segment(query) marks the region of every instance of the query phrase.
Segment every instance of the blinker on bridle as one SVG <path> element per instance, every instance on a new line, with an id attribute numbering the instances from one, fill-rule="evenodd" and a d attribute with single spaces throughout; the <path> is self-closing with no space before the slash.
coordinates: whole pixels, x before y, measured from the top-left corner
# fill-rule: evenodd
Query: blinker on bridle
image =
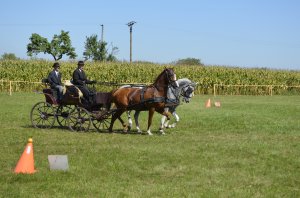
<path id="1" fill-rule="evenodd" d="M 190 95 L 193 91 L 193 89 L 192 89 L 190 84 L 186 86 L 188 87 L 186 91 L 183 91 L 182 97 L 183 96 L 187 98 L 191 98 Z"/>

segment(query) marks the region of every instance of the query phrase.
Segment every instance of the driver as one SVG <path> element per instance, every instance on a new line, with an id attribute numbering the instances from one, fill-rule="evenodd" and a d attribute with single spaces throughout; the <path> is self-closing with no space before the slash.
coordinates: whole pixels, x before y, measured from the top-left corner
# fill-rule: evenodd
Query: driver
<path id="1" fill-rule="evenodd" d="M 56 90 L 57 94 L 57 100 L 60 101 L 62 100 L 63 92 L 63 86 L 61 80 L 61 73 L 59 72 L 60 66 L 61 65 L 57 62 L 56 61 L 53 65 L 53 70 L 49 73 L 48 77 L 48 81 L 50 85 L 51 89 L 52 89 Z"/>
<path id="2" fill-rule="evenodd" d="M 86 84 L 92 84 L 96 83 L 96 81 L 92 81 L 88 80 L 84 71 L 84 62 L 79 60 L 77 65 L 78 65 L 77 69 L 73 72 L 73 84 L 79 88 L 83 94 L 84 97 L 86 101 L 90 102 L 88 103 L 93 103 L 93 99 L 94 93 L 87 88 Z"/>

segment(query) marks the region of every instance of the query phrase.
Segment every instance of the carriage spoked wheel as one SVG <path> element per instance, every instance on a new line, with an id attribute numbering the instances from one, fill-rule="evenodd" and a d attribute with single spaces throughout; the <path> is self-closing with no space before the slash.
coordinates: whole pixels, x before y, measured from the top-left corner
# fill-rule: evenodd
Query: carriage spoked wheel
<path id="1" fill-rule="evenodd" d="M 91 123 L 90 113 L 85 109 L 81 107 L 76 107 L 78 108 L 73 109 L 69 114 L 67 121 L 69 128 L 73 131 L 78 131 L 83 132 L 88 131 Z"/>
<path id="2" fill-rule="evenodd" d="M 99 111 L 101 112 L 94 113 L 92 116 L 92 123 L 94 127 L 95 127 L 98 132 L 108 132 L 108 129 L 110 125 L 112 116 L 112 113 L 108 111 Z"/>
<path id="3" fill-rule="evenodd" d="M 36 128 L 50 128 L 54 125 L 55 121 L 55 111 L 54 107 L 50 104 L 46 102 L 39 102 L 33 106 L 30 116 L 32 125 Z"/>
<path id="4" fill-rule="evenodd" d="M 71 111 L 74 110 L 74 107 L 70 105 L 61 105 L 57 108 L 56 113 L 56 117 L 58 124 L 62 127 L 67 127 L 68 125 L 68 124 L 67 120 Z"/>

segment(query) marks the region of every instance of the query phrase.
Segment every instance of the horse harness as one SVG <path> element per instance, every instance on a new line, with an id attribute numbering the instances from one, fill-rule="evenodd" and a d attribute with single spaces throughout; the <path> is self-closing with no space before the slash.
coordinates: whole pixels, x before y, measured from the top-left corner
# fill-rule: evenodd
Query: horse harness
<path id="1" fill-rule="evenodd" d="M 156 87 L 146 86 L 142 88 L 141 91 L 140 100 L 142 104 L 149 103 L 154 103 L 165 102 L 165 97 L 157 97 L 155 96 L 157 91 L 155 90 L 157 90 Z M 145 97 L 144 99 L 145 93 L 148 88 L 150 88 L 154 89 L 153 95 L 152 98 L 145 99 Z"/>

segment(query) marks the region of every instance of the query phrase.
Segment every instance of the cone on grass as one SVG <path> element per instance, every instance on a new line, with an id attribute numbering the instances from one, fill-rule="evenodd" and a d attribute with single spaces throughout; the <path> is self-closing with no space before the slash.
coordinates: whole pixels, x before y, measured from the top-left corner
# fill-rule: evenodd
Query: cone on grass
<path id="1" fill-rule="evenodd" d="M 211 102 L 210 98 L 206 101 L 205 106 L 206 108 L 210 108 L 211 106 Z"/>
<path id="2" fill-rule="evenodd" d="M 23 153 L 20 158 L 14 170 L 14 173 L 18 173 L 17 174 L 21 173 L 28 174 L 32 174 L 36 172 L 36 171 L 34 168 L 34 164 L 33 147 L 32 138 L 29 138 L 26 146 Z"/>
<path id="3" fill-rule="evenodd" d="M 215 107 L 221 107 L 221 102 L 217 101 L 215 103 Z"/>

